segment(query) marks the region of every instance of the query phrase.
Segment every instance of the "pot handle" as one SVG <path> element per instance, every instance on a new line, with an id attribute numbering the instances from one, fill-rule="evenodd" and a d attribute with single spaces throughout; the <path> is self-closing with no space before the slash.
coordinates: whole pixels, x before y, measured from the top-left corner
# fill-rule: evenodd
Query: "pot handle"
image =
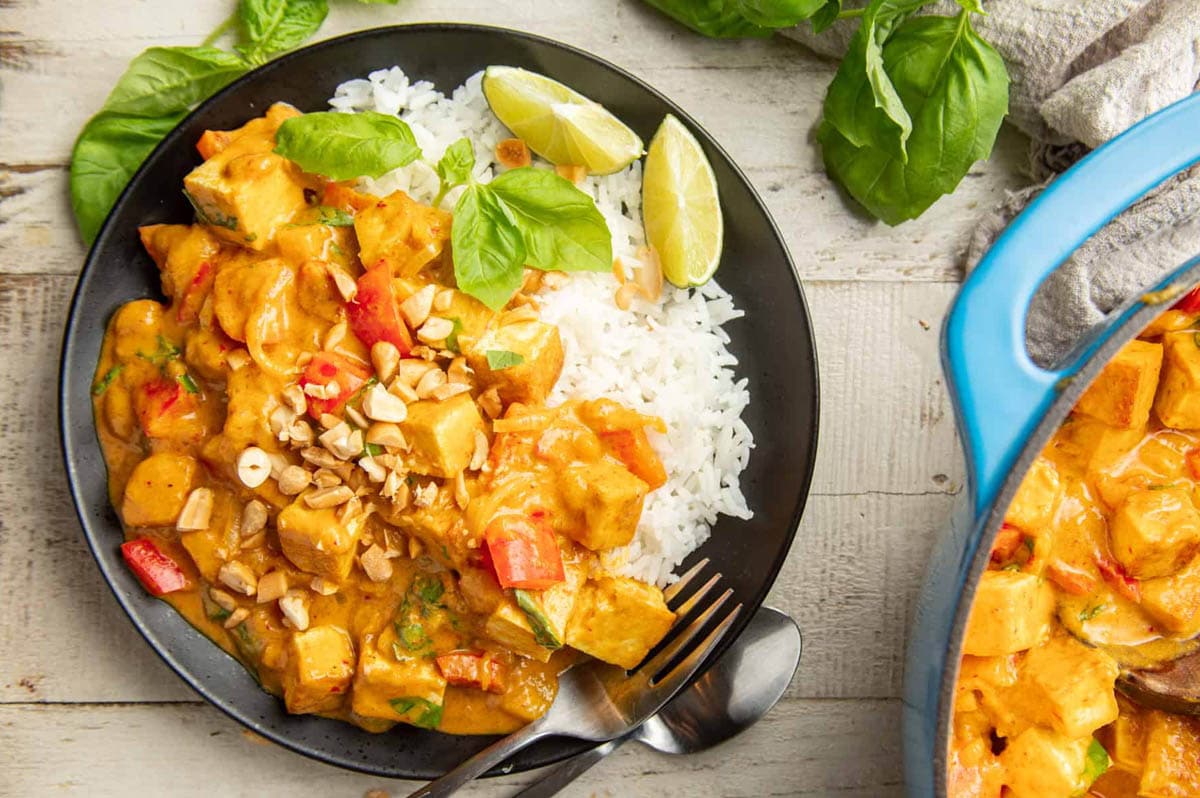
<path id="1" fill-rule="evenodd" d="M 1200 96 L 1198 92 L 1152 115 L 1094 151 L 1049 185 L 1006 229 L 961 287 L 943 328 L 943 363 L 966 455 L 968 479 L 976 516 L 991 504 L 1024 443 L 1055 398 L 1060 381 L 1076 373 L 1090 355 L 1108 337 L 1108 329 L 1098 336 L 1066 367 L 1048 371 L 1033 363 L 1025 344 L 1026 317 L 1031 300 L 1042 281 L 1096 231 L 1162 181 L 1200 161 Z"/>

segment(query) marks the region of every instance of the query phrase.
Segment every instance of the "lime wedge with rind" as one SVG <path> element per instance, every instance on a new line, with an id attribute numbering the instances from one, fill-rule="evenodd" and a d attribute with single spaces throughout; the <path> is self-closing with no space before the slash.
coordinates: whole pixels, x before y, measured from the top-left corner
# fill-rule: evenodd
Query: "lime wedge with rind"
<path id="1" fill-rule="evenodd" d="M 667 114 L 651 141 L 644 168 L 643 185 L 643 221 L 648 242 L 657 250 L 665 277 L 673 284 L 682 288 L 701 285 L 709 281 L 719 266 L 723 245 L 723 222 L 716 179 L 711 166 L 697 140 L 677 118 Z"/>
<path id="2" fill-rule="evenodd" d="M 589 174 L 600 175 L 611 174 L 622 169 L 643 155 L 643 142 L 633 131 L 602 106 L 566 86 L 543 75 L 519 68 L 506 66 L 490 66 L 485 71 L 481 87 L 491 109 L 501 121 L 534 152 L 553 164 L 583 166 Z"/>

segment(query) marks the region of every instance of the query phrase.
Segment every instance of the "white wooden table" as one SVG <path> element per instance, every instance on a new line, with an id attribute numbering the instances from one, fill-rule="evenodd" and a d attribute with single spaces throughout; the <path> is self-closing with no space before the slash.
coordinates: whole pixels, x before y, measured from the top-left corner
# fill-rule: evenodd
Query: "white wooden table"
<path id="1" fill-rule="evenodd" d="M 821 446 L 813 492 L 792 553 L 768 601 L 797 618 L 805 632 L 804 660 L 787 697 L 763 722 L 739 738 L 706 754 L 676 759 L 630 745 L 567 791 L 567 795 L 658 796 L 684 790 L 688 796 L 896 795 L 901 791 L 899 719 L 905 631 L 927 554 L 961 484 L 961 465 L 937 357 L 939 320 L 956 287 L 959 257 L 976 216 L 1022 182 L 1023 139 L 1005 129 L 992 162 L 976 166 L 957 192 L 917 221 L 895 229 L 869 221 L 851 209 L 823 173 L 811 132 L 834 67 L 787 40 L 714 42 L 693 35 L 644 9 L 637 0 L 403 0 L 395 7 L 335 0 L 321 37 L 394 22 L 475 21 L 527 29 L 588 49 L 634 72 L 674 98 L 728 149 L 761 191 L 787 238 L 811 303 L 820 354 L 822 389 Z M 7 362 L 0 392 L 0 632 L 0 795 L 359 796 L 374 788 L 402 796 L 412 786 L 340 771 L 256 740 L 192 693 L 151 652 L 120 613 L 85 548 L 66 490 L 56 431 L 55 375 L 67 302 L 84 254 L 68 209 L 67 166 L 74 137 L 133 56 L 148 45 L 196 44 L 230 12 L 234 0 L 0 0 L 0 356 Z M 469 795 L 502 795 L 538 776 L 528 774 L 475 785 Z"/>

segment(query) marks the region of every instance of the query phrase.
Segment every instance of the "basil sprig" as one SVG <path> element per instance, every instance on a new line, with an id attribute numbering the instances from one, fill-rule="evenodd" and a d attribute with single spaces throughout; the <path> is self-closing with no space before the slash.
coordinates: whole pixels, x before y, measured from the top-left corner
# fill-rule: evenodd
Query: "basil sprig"
<path id="1" fill-rule="evenodd" d="M 463 138 L 449 147 L 435 168 L 441 181 L 438 202 L 452 189 L 464 184 L 468 186 L 456 203 L 451 233 L 455 275 L 458 289 L 473 296 L 495 311 L 504 306 L 520 287 L 525 265 L 542 270 L 581 271 L 607 271 L 612 268 L 612 238 L 608 226 L 591 197 L 550 170 L 526 167 L 509 170 L 483 185 L 470 179 L 475 161 L 471 143 Z"/>
<path id="2" fill-rule="evenodd" d="M 317 112 L 289 118 L 281 124 L 276 134 L 276 152 L 294 162 L 307 172 L 324 175 L 334 180 L 347 180 L 365 176 L 373 178 L 410 163 L 422 154 L 408 125 L 396 117 L 371 111 L 359 113 Z"/>
<path id="3" fill-rule="evenodd" d="M 327 0 L 240 0 L 234 14 L 219 26 L 201 46 L 152 47 L 136 57 L 116 84 L 100 111 L 87 122 L 75 143 L 70 166 L 70 190 L 72 207 L 83 241 L 90 245 L 115 201 L 143 160 L 189 110 L 252 68 L 264 63 L 272 56 L 299 46 L 316 32 L 328 13 Z M 210 45 L 236 26 L 238 39 L 231 52 Z M 362 2 L 394 3 L 398 0 L 358 0 Z"/>
<path id="4" fill-rule="evenodd" d="M 962 12 L 954 16 L 911 16 L 933 0 L 871 0 L 864 8 L 843 10 L 841 0 L 645 0 L 649 4 L 702 34 L 713 37 L 763 36 L 808 20 L 818 34 L 841 18 L 862 17 L 826 96 L 818 136 L 828 174 L 873 215 L 892 225 L 920 216 L 939 197 L 954 190 L 974 162 L 989 157 L 1000 125 L 1007 112 L 1009 78 L 1001 56 L 970 26 L 970 14 L 983 13 L 980 0 L 957 0 Z"/>

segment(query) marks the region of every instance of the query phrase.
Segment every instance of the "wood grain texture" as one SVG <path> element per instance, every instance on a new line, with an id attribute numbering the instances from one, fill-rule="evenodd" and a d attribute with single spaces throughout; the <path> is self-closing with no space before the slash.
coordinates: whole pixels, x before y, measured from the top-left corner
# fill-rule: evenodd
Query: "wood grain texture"
<path id="1" fill-rule="evenodd" d="M 350 773 L 302 758 L 241 731 L 237 725 L 206 704 L 163 705 L 0 705 L 0 749 L 5 751 L 6 765 L 0 769 L 0 794 L 16 796 L 51 795 L 115 798 L 138 795 L 178 798 L 255 798 L 266 795 L 360 798 L 367 790 L 382 789 L 401 797 L 418 785 Z M 651 798 L 686 786 L 688 798 L 768 798 L 772 796 L 844 796 L 848 798 L 884 798 L 901 795 L 898 766 L 899 701 L 823 701 L 787 700 L 745 734 L 706 753 L 674 758 L 631 744 L 594 768 L 562 794 L 567 798 Z M 506 796 L 538 777 L 536 772 L 475 783 L 460 793 L 465 796 Z M 152 767 L 145 755 L 154 752 Z"/>
<path id="2" fill-rule="evenodd" d="M 833 66 L 787 40 L 710 42 L 671 24 L 636 0 L 589 0 L 588 5 L 550 0 L 405 0 L 394 7 L 341 1 L 333 3 L 322 37 L 383 24 L 443 20 L 493 23 L 541 33 L 593 51 L 646 79 L 695 115 L 743 167 L 776 218 L 804 279 L 817 337 L 822 379 L 822 433 L 812 497 L 796 543 L 768 602 L 796 617 L 805 631 L 805 657 L 782 705 L 746 735 L 703 756 L 670 758 L 631 746 L 588 775 L 568 796 L 656 796 L 685 789 L 689 796 L 839 795 L 853 797 L 900 795 L 899 701 L 905 630 L 926 557 L 962 482 L 961 463 L 937 357 L 938 326 L 958 280 L 958 259 L 978 214 L 1026 181 L 1020 173 L 1027 142 L 1005 130 L 992 161 L 975 167 L 957 192 L 920 220 L 893 229 L 862 217 L 826 178 L 811 134 Z M 149 45 L 197 43 L 233 6 L 233 0 L 103 0 L 83 5 L 67 0 L 0 0 L 0 346 L 11 366 L 0 386 L 0 445 L 18 467 L 0 468 L 0 582 L 6 594 L 0 622 L 0 795 L 357 796 L 378 787 L 400 796 L 412 788 L 322 766 L 251 738 L 183 686 L 132 629 L 101 580 L 79 532 L 60 463 L 55 406 L 57 361 L 66 306 L 84 253 L 69 213 L 66 167 L 74 137 L 133 55 Z M 467 795 L 506 795 L 536 774 L 475 785 Z M 147 768 L 151 746 L 161 764 Z"/>

